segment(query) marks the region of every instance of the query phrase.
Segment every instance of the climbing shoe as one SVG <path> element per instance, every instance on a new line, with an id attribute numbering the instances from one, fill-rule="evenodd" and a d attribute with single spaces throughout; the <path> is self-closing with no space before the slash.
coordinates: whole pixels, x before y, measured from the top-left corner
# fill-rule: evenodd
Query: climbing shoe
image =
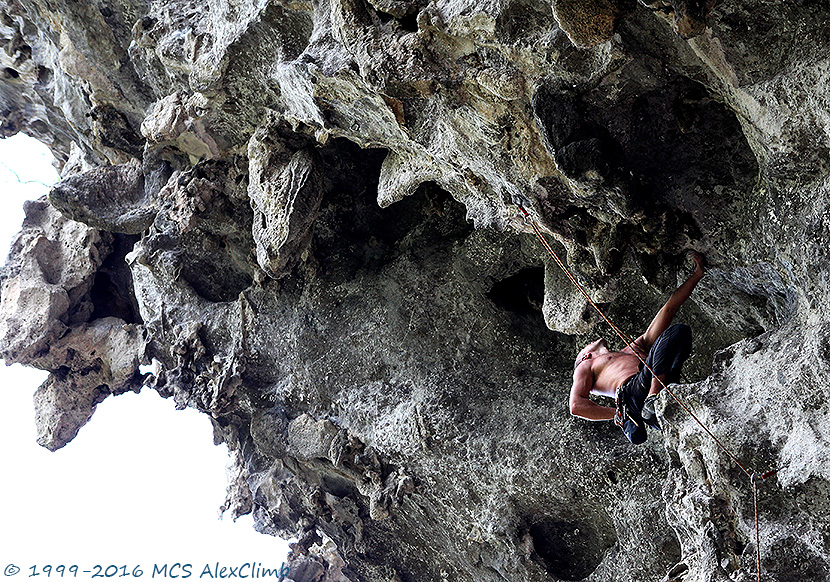
<path id="1" fill-rule="evenodd" d="M 658 395 L 650 395 L 645 400 L 641 412 L 641 416 L 644 422 L 650 427 L 654 429 L 661 430 L 660 426 L 657 420 L 655 409 L 655 405 Z"/>

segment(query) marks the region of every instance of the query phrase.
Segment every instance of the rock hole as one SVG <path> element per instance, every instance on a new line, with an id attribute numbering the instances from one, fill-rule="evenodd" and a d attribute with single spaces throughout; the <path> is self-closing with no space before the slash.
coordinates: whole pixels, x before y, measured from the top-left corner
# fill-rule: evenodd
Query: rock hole
<path id="1" fill-rule="evenodd" d="M 160 365 L 157 359 L 153 359 L 153 362 L 150 364 L 144 364 L 140 365 L 138 369 L 138 373 L 142 376 L 153 375 L 157 375 Z"/>
<path id="2" fill-rule="evenodd" d="M 139 313 L 138 303 L 135 297 L 131 271 L 125 260 L 126 254 L 131 251 L 140 236 L 132 235 L 114 234 L 113 249 L 103 262 L 96 274 L 89 294 L 89 298 L 93 305 L 93 311 L 90 316 L 90 320 L 108 317 L 117 317 L 128 323 L 139 324 L 143 322 Z"/>
<path id="3" fill-rule="evenodd" d="M 6 79 L 18 79 L 20 76 L 18 72 L 14 69 L 9 67 L 7 67 L 3 69 L 3 77 Z"/>
<path id="4" fill-rule="evenodd" d="M 217 249 L 213 255 L 206 255 L 198 257 L 190 257 L 182 266 L 181 274 L 183 279 L 188 282 L 196 293 L 211 302 L 228 302 L 237 300 L 240 293 L 253 283 L 253 277 L 246 265 L 240 265 L 233 259 L 234 251 L 226 247 L 222 250 L 217 250 L 220 245 L 216 244 Z"/>
<path id="5" fill-rule="evenodd" d="M 394 16 L 386 12 L 379 10 L 375 10 L 377 16 L 381 23 L 386 23 L 390 22 L 394 20 Z"/>
<path id="6" fill-rule="evenodd" d="M 56 370 L 52 371 L 52 373 L 58 381 L 62 382 L 66 380 L 71 371 L 69 367 L 64 365 L 59 367 Z"/>
<path id="7" fill-rule="evenodd" d="M 399 20 L 401 28 L 409 32 L 417 32 L 418 30 L 417 18 L 418 14 L 417 12 L 403 17 Z"/>
<path id="8" fill-rule="evenodd" d="M 598 528 L 595 524 L 583 521 L 563 521 L 548 519 L 530 525 L 529 532 L 533 540 L 534 548 L 548 572 L 553 578 L 572 581 L 581 580 L 589 576 L 601 562 L 607 549 L 613 546 L 616 542 L 612 527 L 604 527 Z"/>
<path id="9" fill-rule="evenodd" d="M 322 152 L 323 163 L 327 166 L 326 175 L 332 178 L 331 191 L 323 199 L 315 228 L 312 249 L 320 264 L 320 270 L 331 282 L 352 279 L 361 271 L 376 271 L 401 254 L 408 254 L 423 259 L 446 247 L 446 239 L 456 240 L 466 237 L 472 229 L 464 218 L 466 209 L 433 183 L 425 183 L 412 195 L 385 208 L 379 208 L 376 198 L 381 165 L 388 151 L 379 149 L 361 150 L 349 142 L 339 140 Z M 429 227 L 420 226 L 427 223 Z"/>
<path id="10" fill-rule="evenodd" d="M 49 128 L 47 124 L 40 120 L 33 120 L 30 124 L 30 128 L 39 133 L 40 134 L 44 135 L 48 134 Z"/>
<path id="11" fill-rule="evenodd" d="M 353 482 L 335 475 L 324 475 L 321 479 L 321 489 L 339 498 L 353 497 L 357 495 L 357 490 Z"/>
<path id="12" fill-rule="evenodd" d="M 52 82 L 53 76 L 52 70 L 39 64 L 36 68 L 36 73 L 37 83 L 40 85 L 48 85 Z"/>
<path id="13" fill-rule="evenodd" d="M 409 14 L 401 17 L 397 17 L 391 14 L 376 9 L 375 11 L 378 18 L 381 23 L 384 24 L 392 22 L 397 22 L 402 29 L 409 32 L 417 32 L 418 28 L 417 21 L 417 11 L 412 14 Z"/>
<path id="14" fill-rule="evenodd" d="M 618 483 L 618 478 L 615 472 L 613 471 L 608 471 L 607 474 L 609 480 L 612 484 L 617 485 Z"/>
<path id="15" fill-rule="evenodd" d="M 744 551 L 747 545 L 744 541 L 740 540 L 738 540 L 735 545 L 737 554 L 743 554 Z"/>
<path id="16" fill-rule="evenodd" d="M 495 283 L 486 295 L 500 308 L 519 315 L 530 315 L 541 314 L 544 297 L 544 267 L 526 267 L 515 274 Z"/>
<path id="17" fill-rule="evenodd" d="M 96 274 L 90 295 L 93 305 L 93 312 L 90 317 L 91 320 L 107 317 L 117 317 L 128 323 L 140 323 L 140 318 L 130 303 L 129 299 L 125 298 L 108 273 L 100 271 Z"/>
<path id="18" fill-rule="evenodd" d="M 689 570 L 688 565 L 682 562 L 677 564 L 668 572 L 667 577 L 670 582 L 678 580 L 684 576 Z"/>
<path id="19" fill-rule="evenodd" d="M 26 44 L 22 44 L 16 47 L 17 51 L 17 54 L 14 61 L 14 65 L 19 67 L 24 63 L 29 60 L 31 60 L 32 54 L 32 48 Z"/>

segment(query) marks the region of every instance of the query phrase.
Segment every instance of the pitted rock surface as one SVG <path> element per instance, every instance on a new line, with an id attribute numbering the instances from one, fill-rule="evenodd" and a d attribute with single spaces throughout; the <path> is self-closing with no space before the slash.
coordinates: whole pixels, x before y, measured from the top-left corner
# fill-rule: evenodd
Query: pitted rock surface
<path id="1" fill-rule="evenodd" d="M 753 472 L 779 471 L 758 486 L 764 581 L 826 581 L 830 576 L 830 436 L 827 245 L 830 234 L 830 8 L 824 1 L 698 0 L 515 0 L 112 1 L 0 0 L 0 137 L 25 132 L 51 146 L 63 176 L 47 199 L 29 203 L 0 282 L 0 356 L 51 372 L 36 394 L 39 443 L 53 450 L 66 445 L 92 416 L 101 399 L 130 390 L 151 392 L 206 413 L 232 454 L 225 511 L 234 517 L 252 512 L 258 532 L 296 538 L 290 559 L 293 582 L 435 581 L 748 582 L 755 579 L 755 526 L 751 481 L 665 392 L 657 405 L 664 432 L 634 448 L 613 425 L 571 418 L 567 406 L 574 355 L 598 335 L 617 341 L 540 245 L 514 204 L 524 205 L 577 280 L 624 331 L 638 335 L 691 268 L 683 254 L 694 247 L 706 254 L 711 266 L 679 317 L 694 328 L 694 350 L 675 392 Z"/>

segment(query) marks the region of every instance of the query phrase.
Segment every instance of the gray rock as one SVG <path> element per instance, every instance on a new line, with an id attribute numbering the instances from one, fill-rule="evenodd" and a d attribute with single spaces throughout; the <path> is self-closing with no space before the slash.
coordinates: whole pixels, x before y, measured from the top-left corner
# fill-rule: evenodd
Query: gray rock
<path id="1" fill-rule="evenodd" d="M 101 230 L 126 234 L 139 234 L 152 224 L 155 213 L 155 208 L 152 200 L 148 200 L 145 193 L 144 174 L 140 163 L 135 161 L 128 164 L 96 168 L 62 179 L 49 193 L 49 202 L 63 214 L 69 218 Z"/>
<path id="2" fill-rule="evenodd" d="M 308 245 L 321 201 L 325 192 L 325 183 L 321 175 L 320 164 L 314 151 L 306 149 L 292 152 L 279 143 L 279 139 L 266 127 L 261 129 L 252 137 L 248 147 L 249 169 L 249 182 L 248 191 L 254 213 L 253 235 L 257 248 L 257 260 L 261 268 L 273 278 L 280 278 L 288 274 Z"/>
<path id="3" fill-rule="evenodd" d="M 280 457 L 285 454 L 288 443 L 287 430 L 289 423 L 284 411 L 279 408 L 267 410 L 259 410 L 254 413 L 251 422 L 251 435 L 255 445 L 265 455 L 272 457 Z"/>
<path id="4" fill-rule="evenodd" d="M 44 360 L 49 361 L 52 368 L 56 368 L 35 394 L 35 421 L 38 433 L 37 443 L 53 451 L 64 446 L 76 436 L 80 428 L 89 421 L 98 403 L 111 394 L 119 394 L 131 389 L 137 391 L 141 388 L 137 369 L 145 359 L 146 340 L 141 329 L 109 316 L 77 327 L 50 347 L 47 355 L 41 357 L 40 365 L 44 365 Z"/>
<path id="5" fill-rule="evenodd" d="M 34 395 L 35 421 L 37 428 L 37 443 L 52 451 L 62 448 L 76 436 L 80 428 L 89 421 L 97 405 L 110 394 L 105 387 L 76 386 L 73 381 L 62 381 L 52 374 L 37 390 Z"/>
<path id="6" fill-rule="evenodd" d="M 54 451 L 69 442 L 92 415 L 97 404 L 107 396 L 140 389 L 141 381 L 137 367 L 146 361 L 145 352 L 147 341 L 142 327 L 116 316 L 130 317 L 132 309 L 119 294 L 119 286 L 126 294 L 131 291 L 118 284 L 118 240 L 111 235 L 65 218 L 45 200 L 41 200 L 24 205 L 26 216 L 21 231 L 15 239 L 2 275 L 0 311 L 0 352 L 7 365 L 19 362 L 52 372 L 35 395 L 36 421 L 38 429 L 38 443 Z"/>
<path id="7" fill-rule="evenodd" d="M 315 421 L 309 414 L 304 414 L 290 422 L 287 428 L 288 434 L 288 450 L 295 457 L 307 460 L 320 457 L 324 458 L 328 457 L 331 444 L 338 432 L 337 427 L 326 419 Z"/>
<path id="8" fill-rule="evenodd" d="M 66 219 L 45 200 L 41 199 L 24 205 L 25 218 L 20 232 L 13 241 L 11 250 L 2 274 L 2 300 L 0 324 L 0 349 L 7 364 L 18 362 L 35 363 L 51 344 L 63 337 L 74 324 L 86 322 L 94 308 L 90 295 L 96 273 L 111 250 L 111 238 L 82 224 Z"/>

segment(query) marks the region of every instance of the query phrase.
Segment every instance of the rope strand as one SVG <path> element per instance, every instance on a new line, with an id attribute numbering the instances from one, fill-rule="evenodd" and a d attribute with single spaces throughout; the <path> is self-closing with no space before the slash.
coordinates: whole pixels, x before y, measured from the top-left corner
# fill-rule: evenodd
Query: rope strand
<path id="1" fill-rule="evenodd" d="M 753 489 L 754 512 L 755 520 L 756 547 L 757 575 L 757 582 L 761 582 L 761 564 L 760 541 L 757 496 L 757 483 L 754 473 L 751 478 Z"/>

